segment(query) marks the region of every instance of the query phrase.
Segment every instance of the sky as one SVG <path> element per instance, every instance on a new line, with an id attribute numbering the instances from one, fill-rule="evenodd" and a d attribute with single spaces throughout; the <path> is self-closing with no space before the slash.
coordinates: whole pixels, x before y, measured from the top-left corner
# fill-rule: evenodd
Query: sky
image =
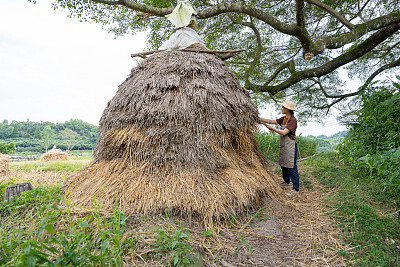
<path id="1" fill-rule="evenodd" d="M 136 63 L 129 54 L 144 51 L 146 37 L 144 33 L 119 37 L 109 33 L 98 24 L 82 23 L 75 18 L 67 18 L 67 10 L 52 10 L 50 0 L 38 0 L 36 5 L 27 0 L 0 0 L 0 121 L 7 120 L 43 122 L 49 121 L 54 123 L 77 119 L 97 125 L 108 101 L 114 96 L 119 86 L 126 78 Z M 323 125 L 311 122 L 306 125 L 299 125 L 297 132 L 303 136 L 312 135 L 316 136 L 324 134 L 328 136 L 347 129 L 337 123 L 332 116 Z M 260 109 L 260 115 L 265 117 L 278 118 L 281 114 Z"/>

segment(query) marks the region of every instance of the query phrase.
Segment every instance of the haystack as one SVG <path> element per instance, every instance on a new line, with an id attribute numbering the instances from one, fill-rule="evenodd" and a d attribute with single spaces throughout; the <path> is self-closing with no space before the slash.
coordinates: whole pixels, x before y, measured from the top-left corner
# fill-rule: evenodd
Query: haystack
<path id="1" fill-rule="evenodd" d="M 5 176 L 9 174 L 10 174 L 11 170 L 10 169 L 10 159 L 8 155 L 3 155 L 5 154 L 0 153 L 0 176 Z"/>
<path id="2" fill-rule="evenodd" d="M 251 100 L 249 95 L 223 61 L 214 55 L 202 53 L 175 51 L 165 51 L 145 59 L 134 69 L 106 107 L 100 121 L 98 140 L 94 153 L 94 161 L 88 167 L 68 178 L 62 188 L 67 192 L 67 201 L 70 207 L 95 209 L 110 213 L 117 207 L 128 213 L 150 215 L 165 212 L 202 218 L 208 226 L 214 221 L 260 207 L 265 196 L 281 191 L 266 171 L 266 160 L 259 150 L 253 132 L 258 121 L 258 110 Z"/>
<path id="3" fill-rule="evenodd" d="M 62 150 L 61 149 L 57 149 L 55 145 L 53 148 L 54 149 L 49 150 L 48 152 L 43 154 L 40 159 L 41 161 L 45 161 L 45 162 L 49 161 L 60 160 L 68 160 L 68 153 L 66 152 L 62 152 Z"/>

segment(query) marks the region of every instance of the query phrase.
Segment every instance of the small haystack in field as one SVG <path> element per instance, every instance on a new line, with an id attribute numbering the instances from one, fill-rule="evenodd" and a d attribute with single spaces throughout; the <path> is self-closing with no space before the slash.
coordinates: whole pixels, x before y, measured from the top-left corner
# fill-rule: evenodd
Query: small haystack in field
<path id="1" fill-rule="evenodd" d="M 253 134 L 258 121 L 258 111 L 247 92 L 223 61 L 213 54 L 177 51 L 164 51 L 147 58 L 131 71 L 130 76 L 120 86 L 115 96 L 108 104 L 100 120 L 98 141 L 94 153 L 94 161 L 83 170 L 67 178 L 63 188 L 67 193 L 67 201 L 70 207 L 95 209 L 100 208 L 101 212 L 112 213 L 116 206 L 127 213 L 150 215 L 163 213 L 185 215 L 201 218 L 209 226 L 213 221 L 239 214 L 261 206 L 263 199 L 266 195 L 272 196 L 281 190 L 266 171 L 266 160 L 259 150 L 257 142 Z"/>
<path id="2" fill-rule="evenodd" d="M 62 150 L 61 149 L 57 149 L 55 145 L 53 148 L 54 149 L 49 150 L 48 152 L 43 154 L 40 159 L 41 161 L 45 161 L 45 162 L 49 161 L 62 160 L 68 160 L 68 153 L 66 152 L 62 152 Z"/>
<path id="3" fill-rule="evenodd" d="M 5 176 L 9 174 L 10 174 L 11 170 L 10 169 L 10 160 L 9 156 L 4 154 L 0 153 L 0 176 Z"/>

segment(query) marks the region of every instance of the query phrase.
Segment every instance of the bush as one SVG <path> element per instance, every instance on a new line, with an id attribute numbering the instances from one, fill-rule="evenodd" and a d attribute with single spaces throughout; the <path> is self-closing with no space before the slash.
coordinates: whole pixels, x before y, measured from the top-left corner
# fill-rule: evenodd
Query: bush
<path id="1" fill-rule="evenodd" d="M 9 144 L 0 141 L 0 153 L 7 154 L 13 153 L 15 151 L 16 147 L 15 143 L 14 142 L 8 143 Z"/>
<path id="2" fill-rule="evenodd" d="M 342 144 L 338 145 L 339 153 L 343 160 L 353 166 L 353 178 L 363 177 L 366 184 L 372 184 L 376 187 L 376 191 L 396 200 L 400 201 L 400 169 L 400 91 L 400 84 L 393 82 L 393 86 L 383 87 L 369 87 L 359 95 L 361 102 L 361 108 L 356 112 L 357 118 L 355 122 L 349 123 L 350 129 Z"/>
<path id="3" fill-rule="evenodd" d="M 355 175 L 364 175 L 371 184 L 372 182 L 377 189 L 377 193 L 381 192 L 389 197 L 397 199 L 397 201 L 400 201 L 400 148 L 396 148 L 379 154 L 372 155 L 368 154 L 358 159 L 358 161 L 353 165 L 355 170 Z"/>

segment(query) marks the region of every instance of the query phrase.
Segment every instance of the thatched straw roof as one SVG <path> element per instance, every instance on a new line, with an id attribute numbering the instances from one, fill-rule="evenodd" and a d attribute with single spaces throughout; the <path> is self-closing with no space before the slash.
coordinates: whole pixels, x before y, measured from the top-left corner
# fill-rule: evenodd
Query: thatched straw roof
<path id="1" fill-rule="evenodd" d="M 5 176 L 9 174 L 10 174 L 11 170 L 10 169 L 10 160 L 9 156 L 4 154 L 0 153 L 0 176 Z"/>
<path id="2" fill-rule="evenodd" d="M 108 104 L 100 120 L 98 141 L 94 153 L 95 161 L 82 171 L 68 178 L 63 188 L 68 191 L 68 203 L 77 207 L 93 208 L 93 202 L 105 212 L 112 212 L 116 200 L 118 207 L 127 212 L 146 214 L 163 213 L 166 209 L 170 213 L 189 214 L 203 218 L 206 223 L 260 206 L 265 195 L 270 195 L 279 190 L 266 171 L 266 162 L 259 149 L 253 134 L 258 118 L 258 110 L 251 100 L 249 95 L 223 61 L 214 55 L 190 52 L 168 51 L 156 54 L 142 61 L 131 73 Z"/>
<path id="3" fill-rule="evenodd" d="M 64 160 L 68 160 L 68 153 L 66 152 L 62 152 L 62 150 L 61 149 L 57 149 L 55 145 L 53 148 L 46 153 L 42 154 L 41 158 L 40 159 L 41 161 L 45 161 Z"/>

